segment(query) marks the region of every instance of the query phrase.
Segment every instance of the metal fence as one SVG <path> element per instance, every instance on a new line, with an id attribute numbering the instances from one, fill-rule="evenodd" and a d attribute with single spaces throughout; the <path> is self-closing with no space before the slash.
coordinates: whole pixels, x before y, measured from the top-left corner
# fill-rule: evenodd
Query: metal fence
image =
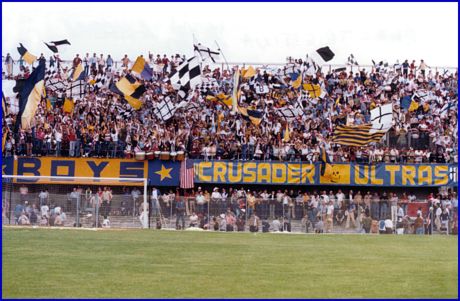
<path id="1" fill-rule="evenodd" d="M 2 217 L 3 225 L 27 225 L 43 227 L 125 228 L 173 229 L 178 230 L 245 232 L 336 233 L 384 233 L 388 231 L 382 222 L 392 213 L 386 202 L 379 202 L 380 218 L 366 220 L 366 213 L 370 213 L 370 209 L 360 204 L 353 210 L 344 207 L 335 206 L 333 215 L 329 214 L 325 205 L 320 202 L 316 208 L 298 198 L 287 202 L 257 198 L 252 202 L 245 197 L 217 199 L 210 199 L 200 202 L 200 198 L 169 194 L 164 194 L 157 198 L 149 197 L 149 210 L 145 213 L 143 207 L 143 197 L 139 190 L 117 186 L 107 188 L 111 191 L 111 197 L 107 200 L 99 190 L 100 186 L 92 186 L 74 190 L 72 185 L 60 185 L 16 184 L 4 181 L 2 187 Z M 423 233 L 457 233 L 457 212 L 456 207 L 451 213 L 447 221 L 424 215 Z M 416 234 L 414 217 L 395 220 L 393 228 L 388 233 Z M 148 225 L 144 225 L 144 214 L 148 215 Z"/>

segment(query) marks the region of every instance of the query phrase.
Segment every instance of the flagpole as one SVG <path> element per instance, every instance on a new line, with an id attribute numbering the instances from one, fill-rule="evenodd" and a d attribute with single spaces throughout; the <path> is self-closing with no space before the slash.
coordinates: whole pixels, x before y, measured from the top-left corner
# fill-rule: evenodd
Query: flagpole
<path id="1" fill-rule="evenodd" d="M 215 44 L 217 45 L 218 49 L 218 51 L 220 51 L 222 55 L 222 58 L 223 56 L 225 62 L 227 66 L 227 70 L 229 71 L 230 70 L 229 65 L 223 52 L 220 47 L 220 46 L 215 39 Z"/>

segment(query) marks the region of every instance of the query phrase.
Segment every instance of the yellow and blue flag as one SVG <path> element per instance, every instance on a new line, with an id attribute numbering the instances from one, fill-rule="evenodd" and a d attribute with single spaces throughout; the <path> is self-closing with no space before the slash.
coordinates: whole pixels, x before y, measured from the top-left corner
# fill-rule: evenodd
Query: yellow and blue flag
<path id="1" fill-rule="evenodd" d="M 255 125 L 259 125 L 261 123 L 264 114 L 263 111 L 260 111 L 248 108 L 240 107 L 238 107 L 238 109 L 243 118 L 244 119 L 251 122 Z"/>
<path id="2" fill-rule="evenodd" d="M 19 53 L 26 63 L 30 64 L 31 65 L 34 63 L 37 58 L 37 57 L 28 52 L 28 51 L 20 42 L 20 47 L 17 47 L 17 49 Z"/>
<path id="3" fill-rule="evenodd" d="M 36 111 L 40 102 L 45 89 L 44 83 L 45 69 L 45 63 L 42 61 L 40 61 L 39 65 L 32 73 L 24 82 L 22 89 L 19 93 L 19 110 L 14 132 L 17 133 L 21 124 L 22 129 L 28 129 L 31 127 L 31 123 L 35 116 Z"/>
<path id="4" fill-rule="evenodd" d="M 151 80 L 153 76 L 153 70 L 148 64 L 143 57 L 139 56 L 136 60 L 131 70 L 139 74 L 143 79 L 147 80 Z"/>
<path id="5" fill-rule="evenodd" d="M 134 109 L 138 110 L 142 107 L 143 103 L 140 98 L 146 90 L 145 86 L 140 83 L 133 77 L 129 74 L 122 78 L 116 83 L 110 85 L 110 90 L 115 93 L 123 97 L 130 105 Z"/>
<path id="6" fill-rule="evenodd" d="M 71 81 L 84 80 L 85 78 L 85 74 L 84 69 L 81 63 L 76 67 L 75 68 L 70 76 Z"/>

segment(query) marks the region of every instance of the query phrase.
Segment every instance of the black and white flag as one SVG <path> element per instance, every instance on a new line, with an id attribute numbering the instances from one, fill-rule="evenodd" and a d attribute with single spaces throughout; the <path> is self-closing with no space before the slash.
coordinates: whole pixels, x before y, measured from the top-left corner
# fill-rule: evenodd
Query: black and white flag
<path id="1" fill-rule="evenodd" d="M 127 106 L 126 110 L 125 108 L 121 106 L 117 106 L 118 114 L 121 118 L 125 120 L 131 117 L 134 111 L 131 106 Z"/>
<path id="2" fill-rule="evenodd" d="M 201 94 L 205 95 L 211 92 L 219 87 L 217 80 L 214 78 L 208 77 L 204 77 L 203 79 L 202 77 L 202 81 L 201 85 L 198 86 L 198 88 Z"/>
<path id="3" fill-rule="evenodd" d="M 265 94 L 269 93 L 269 86 L 264 82 L 256 82 L 254 85 L 254 90 L 256 93 L 257 94 Z"/>
<path id="4" fill-rule="evenodd" d="M 50 42 L 44 44 L 54 53 L 58 53 L 58 49 L 57 46 L 64 45 L 71 45 L 69 41 L 66 38 L 65 40 L 55 41 Z"/>
<path id="5" fill-rule="evenodd" d="M 299 116 L 299 111 L 298 109 L 293 107 L 294 106 L 286 106 L 279 109 L 275 109 L 277 110 L 275 111 L 277 115 L 287 120 L 294 119 Z"/>
<path id="6" fill-rule="evenodd" d="M 374 109 L 370 111 L 371 115 L 371 119 L 372 127 L 370 130 L 370 133 L 374 133 L 376 131 L 387 131 L 392 127 L 393 119 L 393 107 L 391 103 L 390 104 L 386 104 L 382 106 L 377 107 Z"/>
<path id="7" fill-rule="evenodd" d="M 55 68 L 51 68 L 49 69 L 45 72 L 45 76 L 44 78 L 45 82 L 49 81 L 51 79 L 55 78 L 58 73 L 56 69 Z"/>
<path id="8" fill-rule="evenodd" d="M 58 78 L 50 78 L 47 80 L 45 80 L 45 87 L 54 92 L 61 90 L 66 90 L 68 83 L 68 82 Z"/>
<path id="9" fill-rule="evenodd" d="M 194 50 L 197 56 L 198 55 L 199 55 L 203 61 L 207 59 L 209 59 L 214 63 L 215 63 L 217 62 L 215 61 L 220 59 L 220 53 L 221 52 L 212 50 L 208 47 L 203 46 L 203 45 L 199 43 L 196 45 L 194 45 Z"/>
<path id="10" fill-rule="evenodd" d="M 186 94 L 189 90 L 194 89 L 198 85 L 202 83 L 201 73 L 201 69 L 199 59 L 196 57 L 192 57 L 183 63 L 177 68 L 176 72 L 171 75 L 170 78 L 171 83 L 174 89 L 181 91 L 183 92 L 178 94 L 183 98 L 184 98 Z"/>
<path id="11" fill-rule="evenodd" d="M 86 91 L 86 82 L 83 80 L 77 80 L 77 81 L 69 83 L 69 84 L 66 89 L 66 93 L 68 97 L 73 98 L 77 98 L 77 99 L 81 98 L 85 95 Z"/>
<path id="12" fill-rule="evenodd" d="M 178 108 L 171 100 L 169 97 L 167 97 L 161 101 L 154 110 L 155 115 L 159 120 L 166 121 L 173 117 L 175 113 Z"/>

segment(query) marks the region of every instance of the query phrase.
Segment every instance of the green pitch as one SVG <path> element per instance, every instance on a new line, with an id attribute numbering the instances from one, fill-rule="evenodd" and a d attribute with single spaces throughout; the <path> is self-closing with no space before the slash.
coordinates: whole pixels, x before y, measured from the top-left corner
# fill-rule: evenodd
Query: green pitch
<path id="1" fill-rule="evenodd" d="M 144 230 L 109 231 L 90 231 L 47 229 L 4 229 L 2 242 L 3 270 L 3 298 L 67 297 L 146 298 L 202 297 L 303 298 L 361 297 L 374 298 L 403 298 L 444 297 L 457 298 L 458 278 L 457 236 L 398 236 L 376 235 L 372 236 L 356 235 L 310 235 L 180 232 Z"/>

